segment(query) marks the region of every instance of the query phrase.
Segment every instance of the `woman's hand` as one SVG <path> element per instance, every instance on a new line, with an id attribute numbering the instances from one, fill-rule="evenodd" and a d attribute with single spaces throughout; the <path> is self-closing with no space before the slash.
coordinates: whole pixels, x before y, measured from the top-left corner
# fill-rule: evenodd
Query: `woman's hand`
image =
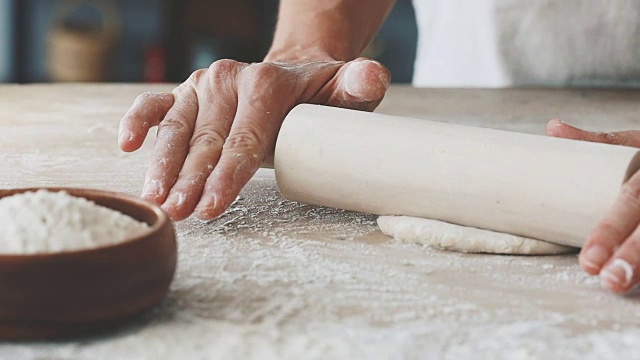
<path id="1" fill-rule="evenodd" d="M 623 293 L 633 289 L 640 281 L 640 215 L 640 172 L 637 172 L 624 184 L 618 197 L 609 211 L 597 225 L 590 235 L 581 251 L 579 259 L 580 264 L 585 271 L 593 275 L 599 275 L 602 283 L 607 289 L 617 293 Z M 630 146 L 640 148 L 640 132 L 635 130 L 609 133 L 602 133 L 588 132 L 574 127 L 557 120 L 551 120 L 547 126 L 547 134 L 551 136 L 588 141 Z"/>
<path id="2" fill-rule="evenodd" d="M 332 61 L 309 61 L 302 63 L 287 63 L 267 62 L 250 64 L 227 60 L 216 61 L 207 69 L 197 70 L 171 93 L 147 93 L 139 96 L 120 123 L 119 143 L 122 150 L 130 152 L 140 148 L 150 128 L 158 126 L 154 155 L 147 172 L 142 198 L 161 205 L 173 219 L 180 220 L 195 212 L 200 219 L 212 219 L 220 215 L 235 199 L 242 188 L 264 162 L 268 162 L 272 156 L 278 131 L 287 113 L 298 103 L 315 103 L 371 111 L 380 103 L 390 82 L 390 73 L 376 61 L 360 58 L 350 62 Z"/>

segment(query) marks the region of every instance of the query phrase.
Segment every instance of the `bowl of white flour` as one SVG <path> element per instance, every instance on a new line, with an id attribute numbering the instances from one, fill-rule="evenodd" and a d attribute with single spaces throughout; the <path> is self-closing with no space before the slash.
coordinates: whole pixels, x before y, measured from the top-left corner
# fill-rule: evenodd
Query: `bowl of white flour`
<path id="1" fill-rule="evenodd" d="M 165 296 L 175 272 L 177 249 L 173 225 L 166 214 L 157 206 L 133 196 L 99 190 L 57 189 L 20 189 L 0 191 L 0 339 L 39 339 L 72 335 L 116 324 L 152 306 Z"/>

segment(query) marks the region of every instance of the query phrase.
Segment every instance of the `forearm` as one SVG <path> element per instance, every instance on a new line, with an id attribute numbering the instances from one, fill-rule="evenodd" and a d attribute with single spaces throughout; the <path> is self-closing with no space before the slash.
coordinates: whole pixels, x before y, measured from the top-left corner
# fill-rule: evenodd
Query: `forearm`
<path id="1" fill-rule="evenodd" d="M 282 0 L 279 12 L 279 18 L 272 46 L 264 61 L 289 61 L 330 59 L 348 61 L 357 57 L 371 41 L 394 4 L 396 0 L 372 0 L 368 2 L 361 0 Z"/>

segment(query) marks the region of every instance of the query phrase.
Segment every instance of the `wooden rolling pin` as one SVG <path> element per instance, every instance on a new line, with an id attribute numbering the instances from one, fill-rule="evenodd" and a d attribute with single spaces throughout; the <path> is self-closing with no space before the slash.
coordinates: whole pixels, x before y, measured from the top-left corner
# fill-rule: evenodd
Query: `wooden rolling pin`
<path id="1" fill-rule="evenodd" d="M 276 146 L 274 164 L 278 186 L 285 198 L 302 202 L 382 215 L 405 215 L 435 219 L 457 224 L 513 234 L 560 244 L 580 247 L 593 227 L 611 205 L 621 186 L 640 166 L 639 151 L 634 148 L 592 143 L 437 122 L 306 104 L 292 110 L 283 123 Z"/>

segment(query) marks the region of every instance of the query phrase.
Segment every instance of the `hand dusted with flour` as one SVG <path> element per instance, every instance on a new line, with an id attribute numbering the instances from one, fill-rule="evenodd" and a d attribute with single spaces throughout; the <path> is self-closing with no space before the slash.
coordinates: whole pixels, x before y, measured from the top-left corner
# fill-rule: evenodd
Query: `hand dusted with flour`
<path id="1" fill-rule="evenodd" d="M 216 218 L 232 203 L 242 188 L 263 163 L 269 163 L 280 126 L 285 116 L 297 103 L 309 102 L 369 110 L 373 110 L 382 98 L 389 83 L 389 75 L 380 64 L 365 59 L 349 63 L 337 61 L 320 61 L 304 64 L 265 63 L 252 65 L 229 60 L 213 63 L 210 68 L 197 71 L 171 94 L 145 94 L 139 97 L 121 122 L 120 143 L 122 150 L 133 151 L 140 147 L 150 127 L 159 125 L 155 154 L 146 176 L 143 198 L 161 205 L 175 219 L 184 219 L 194 212 L 202 219 Z M 375 73 L 373 84 L 367 85 L 366 78 L 371 78 L 371 73 Z"/>
<path id="2" fill-rule="evenodd" d="M 634 270 L 640 266 L 640 207 L 637 196 L 640 192 L 640 170 L 630 177 L 622 187 L 618 196 L 607 213 L 603 216 L 589 235 L 580 255 L 580 264 L 585 271 L 593 275 L 599 275 L 603 285 L 611 291 L 622 293 L 632 290 L 640 283 L 640 272 Z M 633 130 L 614 132 L 592 132 L 583 130 L 567 124 L 559 120 L 553 120 L 548 123 L 547 135 L 585 141 L 605 143 L 640 148 L 640 131 Z"/>
<path id="3" fill-rule="evenodd" d="M 118 243 L 147 229 L 148 225 L 119 212 L 96 204 L 83 198 L 75 197 L 63 191 L 57 192 L 41 190 L 14 195 L 0 199 L 0 219 L 4 219 L 0 225 L 0 254 L 31 254 L 61 252 L 93 248 Z"/>
<path id="4" fill-rule="evenodd" d="M 138 98 L 120 123 L 120 147 L 125 151 L 138 150 L 151 126 L 159 126 L 155 152 L 146 176 L 143 198 L 161 205 L 173 219 L 181 220 L 194 213 L 202 219 L 214 219 L 230 206 L 244 186 L 262 164 L 269 165 L 279 129 L 286 114 L 298 103 L 315 103 L 371 111 L 380 103 L 390 82 L 390 73 L 378 62 L 358 57 L 372 39 L 394 2 L 390 0 L 377 1 L 364 7 L 357 1 L 333 1 L 311 2 L 285 0 L 280 2 L 280 18 L 272 47 L 264 62 L 251 64 L 225 59 L 214 62 L 210 67 L 196 71 L 170 94 L 144 94 Z M 341 21 L 346 16 L 350 21 Z"/>

